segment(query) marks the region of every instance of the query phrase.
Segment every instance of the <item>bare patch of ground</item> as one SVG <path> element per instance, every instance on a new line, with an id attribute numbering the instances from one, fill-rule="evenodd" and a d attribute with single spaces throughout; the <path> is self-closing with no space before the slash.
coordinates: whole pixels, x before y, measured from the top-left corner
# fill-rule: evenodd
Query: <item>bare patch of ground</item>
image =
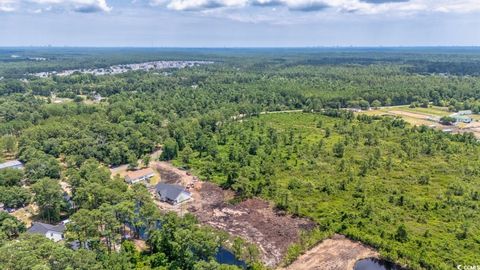
<path id="1" fill-rule="evenodd" d="M 307 270 L 352 270 L 356 261 L 366 258 L 375 257 L 379 256 L 378 252 L 370 247 L 366 246 L 359 242 L 353 241 L 342 235 L 336 235 L 323 241 L 300 257 L 293 263 L 282 270 L 300 270 L 298 269 Z"/>
<path id="2" fill-rule="evenodd" d="M 312 229 L 315 225 L 311 220 L 297 218 L 287 215 L 281 215 L 277 214 L 269 203 L 263 200 L 256 198 L 247 200 L 235 205 L 229 204 L 226 201 L 232 196 L 231 192 L 222 189 L 216 185 L 208 182 L 202 182 L 197 194 L 193 195 L 199 197 L 192 202 L 188 210 L 194 214 L 202 223 L 207 224 L 215 228 L 225 231 L 234 236 L 238 236 L 252 243 L 256 244 L 261 253 L 261 260 L 268 266 L 275 266 L 282 260 L 289 246 L 299 240 L 299 234 L 301 230 L 307 230 Z"/>
<path id="3" fill-rule="evenodd" d="M 10 214 L 25 223 L 27 228 L 30 227 L 33 221 L 34 217 L 38 214 L 39 210 L 37 205 L 33 203 L 25 207 L 16 210 Z"/>
<path id="4" fill-rule="evenodd" d="M 148 247 L 145 241 L 137 239 L 134 239 L 133 241 L 137 250 L 137 251 L 141 252 L 145 252 L 144 251 L 148 250 Z"/>

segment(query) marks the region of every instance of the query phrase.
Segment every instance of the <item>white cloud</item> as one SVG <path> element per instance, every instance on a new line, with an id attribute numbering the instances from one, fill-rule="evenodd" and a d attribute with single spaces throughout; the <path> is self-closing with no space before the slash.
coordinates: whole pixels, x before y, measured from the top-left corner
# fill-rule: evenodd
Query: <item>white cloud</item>
<path id="1" fill-rule="evenodd" d="M 88 13 L 93 12 L 109 12 L 112 8 L 107 4 L 106 0 L 30 0 L 30 2 L 40 5 L 44 5 L 57 6 L 63 8 L 80 12 Z"/>
<path id="2" fill-rule="evenodd" d="M 0 0 L 0 12 L 11 12 L 15 10 L 16 9 L 15 6 L 17 1 L 13 0 Z"/>
<path id="3" fill-rule="evenodd" d="M 468 13 L 480 11 L 480 0 L 141 0 L 149 3 L 153 6 L 178 11 L 196 11 L 203 12 L 213 10 L 224 10 L 226 15 L 232 16 L 232 12 L 249 11 L 253 9 L 260 15 L 268 9 L 274 6 L 276 10 L 284 10 L 297 13 L 305 12 L 342 13 L 352 13 L 368 15 L 405 15 L 421 13 Z M 39 13 L 51 10 L 65 10 L 84 13 L 101 12 L 110 12 L 112 8 L 107 1 L 114 3 L 117 1 L 111 0 L 0 0 L 0 12 L 11 12 L 17 10 L 35 11 Z M 132 0 L 128 3 L 123 2 L 122 7 L 128 8 L 140 0 Z"/>
<path id="4" fill-rule="evenodd" d="M 33 10 L 39 13 L 50 10 L 54 8 L 56 9 L 67 10 L 78 12 L 86 13 L 97 12 L 109 12 L 112 8 L 107 4 L 106 0 L 0 0 L 0 12 L 12 12 L 18 10 Z"/>
<path id="5" fill-rule="evenodd" d="M 247 2 L 246 0 L 172 0 L 166 4 L 167 8 L 174 10 L 201 10 L 214 8 L 225 7 L 233 7 L 240 8 L 246 6 Z"/>
<path id="6" fill-rule="evenodd" d="M 284 7 L 290 10 L 299 11 L 321 11 L 329 9 L 338 12 L 353 12 L 363 14 L 382 14 L 386 13 L 397 14 L 407 14 L 423 12 L 449 12 L 464 13 L 480 11 L 480 0 L 150 0 L 150 3 L 155 6 L 163 6 L 169 9 L 181 11 L 185 10 L 196 11 L 223 8 L 234 9 L 238 9 L 251 6 L 258 7 L 271 7 L 273 6 Z"/>

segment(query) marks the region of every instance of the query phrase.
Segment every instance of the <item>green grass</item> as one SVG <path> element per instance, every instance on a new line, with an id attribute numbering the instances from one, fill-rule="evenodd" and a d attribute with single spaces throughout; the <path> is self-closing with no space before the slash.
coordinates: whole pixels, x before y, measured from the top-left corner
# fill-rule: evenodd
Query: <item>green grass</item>
<path id="1" fill-rule="evenodd" d="M 370 123 L 311 114 L 298 113 L 267 115 L 226 126 L 221 132 L 212 134 L 217 140 L 226 135 L 226 142 L 217 147 L 218 154 L 211 156 L 195 154 L 190 163 L 195 171 L 217 183 L 229 186 L 243 196 L 259 195 L 280 205 L 288 198 L 287 207 L 292 213 L 312 218 L 325 230 L 333 230 L 376 247 L 384 256 L 415 269 L 451 269 L 457 264 L 474 263 L 480 253 L 479 201 L 473 199 L 472 193 L 480 191 L 479 146 L 472 141 L 466 144 L 456 137 L 431 130 L 418 131 L 394 126 L 391 120 L 377 120 Z M 408 241 L 399 243 L 394 236 L 400 224 L 405 224 L 408 234 Z M 345 143 L 345 153 L 343 158 L 334 157 L 332 149 L 337 142 Z M 269 144 L 268 129 L 275 130 L 278 135 L 278 143 Z M 260 141 L 256 154 L 247 153 L 253 141 Z M 261 171 L 270 165 L 275 169 L 272 175 L 267 175 Z M 240 155 L 236 161 L 229 158 L 231 148 Z M 429 184 L 419 184 L 420 176 L 429 177 Z M 227 174 L 233 167 L 236 173 L 228 182 Z M 367 137 L 373 137 L 377 142 L 366 144 Z M 291 132 L 294 138 L 292 144 L 287 143 Z M 459 237 L 465 227 L 467 231 L 466 237 Z M 324 146 L 314 154 L 320 141 Z M 361 175 L 362 167 L 368 167 L 367 173 Z M 325 138 L 327 128 L 332 134 Z M 323 122 L 322 127 L 316 127 L 319 121 Z M 456 187 L 462 191 L 454 195 Z"/>
<path id="2" fill-rule="evenodd" d="M 419 113 L 428 115 L 441 117 L 449 115 L 453 113 L 448 111 L 448 108 L 442 107 L 433 106 L 428 108 L 419 107 L 415 108 L 411 108 L 407 106 L 403 106 L 405 107 L 399 107 L 398 111 L 399 110 L 400 110 L 408 112 Z"/>

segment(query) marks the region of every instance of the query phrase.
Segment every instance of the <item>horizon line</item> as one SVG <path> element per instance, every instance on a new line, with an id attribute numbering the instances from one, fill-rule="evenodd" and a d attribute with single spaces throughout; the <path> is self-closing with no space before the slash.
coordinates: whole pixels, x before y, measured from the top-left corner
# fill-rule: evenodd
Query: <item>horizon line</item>
<path id="1" fill-rule="evenodd" d="M 71 45 L 5 45 L 7 46 L 0 45 L 0 49 L 11 48 L 97 48 L 116 49 L 114 48 L 123 49 L 121 48 L 130 49 L 128 48 L 135 49 L 343 49 L 353 48 L 364 49 L 398 48 L 480 48 L 480 45 L 364 45 L 354 45 L 320 46 L 103 46 L 89 45 L 83 46 Z"/>

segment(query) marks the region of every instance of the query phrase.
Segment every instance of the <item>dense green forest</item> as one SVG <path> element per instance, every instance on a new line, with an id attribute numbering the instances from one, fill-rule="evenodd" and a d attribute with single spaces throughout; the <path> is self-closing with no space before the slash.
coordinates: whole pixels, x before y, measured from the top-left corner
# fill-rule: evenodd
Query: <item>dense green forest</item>
<path id="1" fill-rule="evenodd" d="M 47 269 L 116 269 L 120 265 L 127 269 L 234 269 L 233 266 L 218 265 L 213 259 L 217 249 L 229 243 L 225 234 L 197 224 L 194 218 L 160 214 L 146 190 L 140 186 L 129 188 L 122 179 L 112 179 L 107 167 L 123 164 L 136 165 L 138 160 L 163 145 L 162 159 L 174 161 L 177 165 L 191 168 L 205 180 L 210 180 L 236 192 L 234 203 L 253 196 L 260 196 L 275 203 L 278 209 L 313 219 L 321 231 L 341 233 L 379 249 L 383 256 L 416 269 L 448 269 L 454 265 L 472 262 L 480 250 L 478 216 L 480 184 L 478 176 L 479 146 L 473 135 L 449 135 L 421 127 L 411 127 L 401 120 L 382 117 L 355 116 L 338 110 L 345 107 L 367 109 L 371 106 L 416 104 L 450 106 L 452 110 L 469 109 L 480 112 L 479 50 L 474 48 L 297 49 L 145 49 L 1 48 L 0 53 L 0 160 L 16 158 L 25 163 L 24 171 L 0 170 L 0 202 L 9 208 L 18 208 L 34 202 L 40 209 L 39 220 L 54 223 L 67 217 L 72 221 L 66 232 L 68 239 L 90 247 L 76 251 L 41 238 L 24 235 L 25 224 L 5 213 L 0 213 L 0 264 L 10 269 L 29 269 L 32 265 Z M 154 60 L 212 60 L 214 64 L 190 68 L 152 72 L 138 71 L 115 75 L 99 76 L 79 73 L 63 77 L 38 78 L 24 74 L 33 72 L 98 67 Z M 131 241 L 122 237 L 126 225 L 132 227 L 134 239 L 145 229 L 151 232 L 147 241 L 149 249 L 142 252 L 136 251 Z M 71 184 L 73 209 L 61 192 L 60 181 Z M 303 109 L 304 113 L 265 115 L 261 112 Z M 294 258 L 306 248 L 300 245 L 291 247 L 288 260 Z M 27 253 L 32 263 L 23 265 L 16 262 Z M 98 93 L 105 99 L 97 103 L 91 99 Z M 251 269 L 261 267 L 254 259 L 249 262 Z M 31 60 L 43 56 L 45 61 Z M 158 228 L 158 222 L 168 225 Z"/>

